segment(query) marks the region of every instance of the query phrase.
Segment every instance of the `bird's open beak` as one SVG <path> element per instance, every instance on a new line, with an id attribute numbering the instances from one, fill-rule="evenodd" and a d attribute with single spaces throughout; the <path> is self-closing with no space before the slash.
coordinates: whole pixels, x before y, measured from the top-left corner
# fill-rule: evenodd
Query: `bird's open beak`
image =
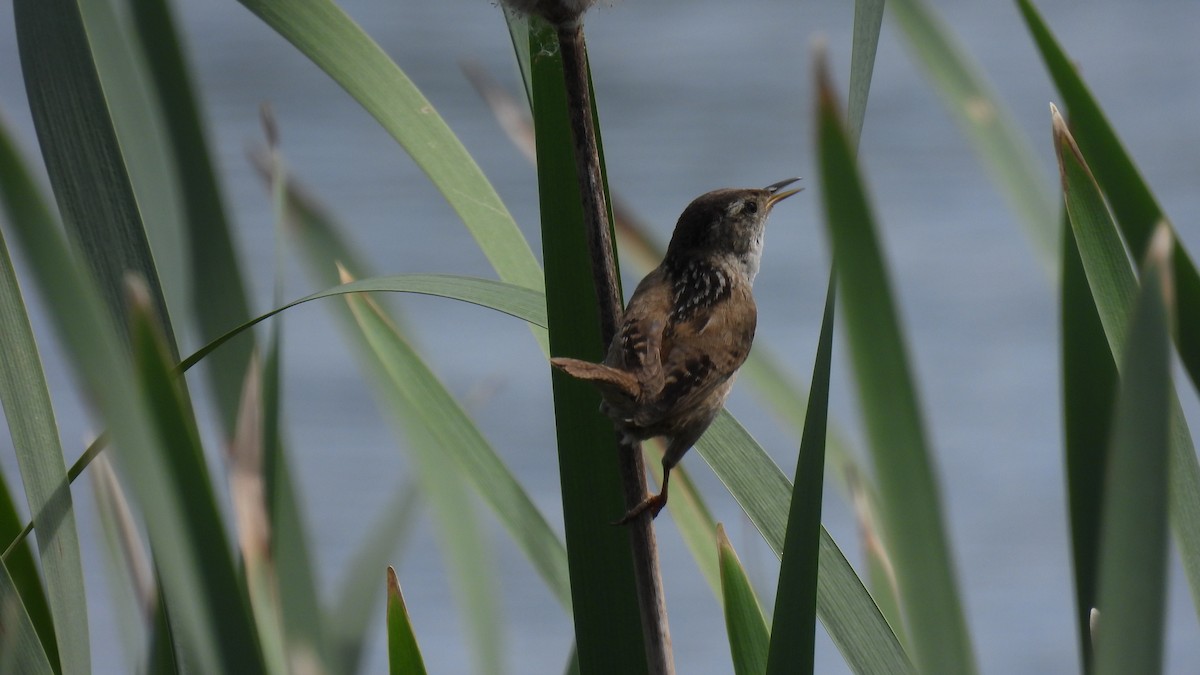
<path id="1" fill-rule="evenodd" d="M 786 179 L 770 185 L 765 188 L 770 194 L 767 203 L 768 209 L 772 208 L 775 204 L 789 197 L 802 191 L 804 188 L 800 188 L 785 190 L 781 189 L 802 179 L 798 177 Z"/>

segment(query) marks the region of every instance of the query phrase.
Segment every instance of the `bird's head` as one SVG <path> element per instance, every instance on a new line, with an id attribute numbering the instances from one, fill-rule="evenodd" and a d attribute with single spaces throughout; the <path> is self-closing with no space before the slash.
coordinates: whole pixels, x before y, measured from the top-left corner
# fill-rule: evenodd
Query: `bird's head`
<path id="1" fill-rule="evenodd" d="M 667 258 L 681 260 L 692 258 L 728 259 L 741 266 L 748 280 L 752 281 L 758 270 L 766 221 L 773 207 L 779 202 L 803 189 L 783 189 L 801 179 L 790 178 L 762 188 L 748 189 L 722 189 L 709 192 L 693 200 L 680 216 L 668 247 Z"/>

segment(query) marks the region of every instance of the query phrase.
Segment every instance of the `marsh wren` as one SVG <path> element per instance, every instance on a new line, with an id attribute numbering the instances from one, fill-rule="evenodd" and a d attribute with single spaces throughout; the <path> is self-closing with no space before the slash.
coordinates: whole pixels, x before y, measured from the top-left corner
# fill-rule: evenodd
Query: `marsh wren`
<path id="1" fill-rule="evenodd" d="M 661 436 L 669 440 L 663 459 L 662 489 L 629 511 L 617 524 L 626 524 L 648 509 L 655 517 L 667 502 L 669 473 L 708 428 L 724 405 L 737 371 L 747 357 L 755 334 L 757 311 L 751 289 L 760 264 L 765 223 L 774 205 L 801 190 L 784 188 L 800 179 L 790 178 L 759 189 L 721 189 L 704 194 L 689 204 L 678 220 L 663 262 L 640 282 L 626 308 L 603 364 L 568 358 L 550 359 L 553 366 L 576 378 L 594 383 L 604 399 L 601 409 L 627 438 L 639 441 Z"/>

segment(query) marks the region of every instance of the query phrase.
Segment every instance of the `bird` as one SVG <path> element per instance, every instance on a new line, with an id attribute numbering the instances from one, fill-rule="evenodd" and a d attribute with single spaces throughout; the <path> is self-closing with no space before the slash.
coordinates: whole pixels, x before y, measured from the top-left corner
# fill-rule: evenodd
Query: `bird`
<path id="1" fill-rule="evenodd" d="M 758 189 L 719 189 L 694 198 L 679 217 L 662 263 L 640 282 L 623 312 L 602 364 L 565 357 L 551 358 L 552 366 L 577 379 L 595 384 L 602 397 L 601 409 L 628 443 L 664 436 L 668 444 L 662 460 L 663 476 L 660 493 L 648 496 L 614 524 L 626 525 L 648 510 L 654 519 L 667 503 L 670 472 L 710 426 L 723 407 L 738 369 L 748 357 L 755 334 L 758 313 L 751 289 L 760 266 L 766 221 L 774 206 L 803 188 L 784 189 L 801 179 L 789 178 Z"/>

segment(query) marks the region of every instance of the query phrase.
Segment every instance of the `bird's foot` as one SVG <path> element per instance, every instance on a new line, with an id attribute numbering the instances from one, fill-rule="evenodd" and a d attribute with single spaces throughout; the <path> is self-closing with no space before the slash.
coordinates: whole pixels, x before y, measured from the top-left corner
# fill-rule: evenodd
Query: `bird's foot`
<path id="1" fill-rule="evenodd" d="M 627 525 L 635 520 L 649 509 L 651 520 L 655 518 L 666 504 L 666 497 L 662 492 L 649 497 L 631 509 L 619 520 L 612 524 L 616 526 L 622 526 Z"/>

